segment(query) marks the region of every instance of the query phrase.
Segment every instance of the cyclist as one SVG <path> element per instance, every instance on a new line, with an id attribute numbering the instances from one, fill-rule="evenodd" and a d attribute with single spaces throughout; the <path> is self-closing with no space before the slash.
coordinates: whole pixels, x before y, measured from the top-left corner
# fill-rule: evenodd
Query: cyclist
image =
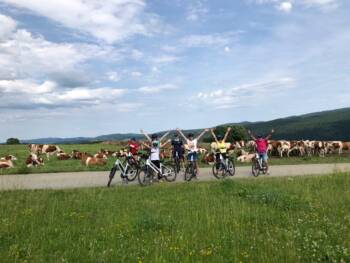
<path id="1" fill-rule="evenodd" d="M 133 157 L 137 156 L 139 149 L 140 145 L 134 137 L 132 138 L 128 141 L 129 152 L 133 155 Z"/>
<path id="2" fill-rule="evenodd" d="M 216 153 L 215 151 L 216 161 L 216 166 L 218 170 L 220 163 L 220 156 L 222 156 L 225 161 L 227 157 L 227 150 L 226 141 L 230 131 L 231 131 L 231 127 L 228 127 L 224 136 L 223 138 L 222 135 L 220 135 L 216 136 L 214 130 L 215 129 L 211 129 L 211 133 L 215 141 L 215 147 Z"/>
<path id="3" fill-rule="evenodd" d="M 268 152 L 268 140 L 273 136 L 271 135 L 275 132 L 273 128 L 270 133 L 267 137 L 260 136 L 262 135 L 254 136 L 250 130 L 248 130 L 248 133 L 253 140 L 255 141 L 256 147 L 256 151 L 258 154 L 260 159 L 262 159 L 264 165 L 266 166 L 267 174 L 269 174 L 268 157 L 267 150 Z"/>
<path id="4" fill-rule="evenodd" d="M 162 143 L 162 142 L 169 133 L 171 131 L 166 132 L 159 140 L 159 136 L 156 134 L 152 134 L 151 138 L 147 133 L 146 133 L 142 130 L 141 129 L 141 133 L 143 133 L 147 139 L 149 141 L 150 145 L 143 143 L 142 144 L 147 148 L 150 150 L 150 160 L 159 170 L 160 168 L 160 149 L 169 143 L 169 141 L 167 141 L 164 143 Z M 160 179 L 160 175 L 158 173 L 158 179 Z"/>
<path id="5" fill-rule="evenodd" d="M 179 137 L 177 133 L 175 133 L 173 139 L 171 140 L 171 144 L 173 148 L 172 154 L 173 156 L 174 161 L 177 156 L 180 159 L 178 160 L 184 162 L 184 149 L 183 142 Z"/>
<path id="6" fill-rule="evenodd" d="M 200 135 L 195 138 L 193 133 L 189 133 L 187 137 L 186 137 L 180 129 L 177 129 L 177 130 L 182 137 L 183 137 L 187 144 L 188 150 L 189 152 L 187 156 L 187 160 L 193 160 L 196 168 L 196 176 L 200 175 L 199 174 L 198 161 L 198 142 L 201 137 L 207 132 L 209 131 L 208 129 L 204 129 Z"/>

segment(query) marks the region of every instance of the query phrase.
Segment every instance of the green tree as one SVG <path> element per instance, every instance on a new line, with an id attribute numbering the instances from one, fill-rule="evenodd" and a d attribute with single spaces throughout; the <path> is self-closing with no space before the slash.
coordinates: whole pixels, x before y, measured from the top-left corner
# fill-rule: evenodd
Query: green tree
<path id="1" fill-rule="evenodd" d="M 242 140 L 246 140 L 248 139 L 247 134 L 245 127 L 237 125 L 224 125 L 222 126 L 217 126 L 215 129 L 215 133 L 217 136 L 221 135 L 222 137 L 224 136 L 226 132 L 228 127 L 231 127 L 231 131 L 228 137 L 227 142 L 238 141 Z M 212 136 L 209 133 L 204 139 L 205 142 L 212 142 L 213 140 Z"/>
<path id="2" fill-rule="evenodd" d="M 6 140 L 6 144 L 10 145 L 19 144 L 20 144 L 20 140 L 16 138 L 9 138 Z"/>

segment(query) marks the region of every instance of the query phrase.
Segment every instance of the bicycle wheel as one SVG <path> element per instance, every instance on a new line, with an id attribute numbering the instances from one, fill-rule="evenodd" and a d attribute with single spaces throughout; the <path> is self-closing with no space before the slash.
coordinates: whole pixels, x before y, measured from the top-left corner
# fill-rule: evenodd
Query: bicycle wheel
<path id="1" fill-rule="evenodd" d="M 125 174 L 127 180 L 130 181 L 130 182 L 135 180 L 138 174 L 139 170 L 138 166 L 137 164 L 133 164 L 129 166 L 126 171 Z"/>
<path id="2" fill-rule="evenodd" d="M 235 174 L 235 165 L 233 161 L 229 160 L 228 159 L 227 165 L 227 169 L 229 176 L 234 176 Z"/>
<path id="3" fill-rule="evenodd" d="M 150 173 L 149 174 L 148 169 L 141 169 L 138 174 L 138 181 L 141 186 L 146 186 L 151 184 L 152 182 L 152 177 Z"/>
<path id="4" fill-rule="evenodd" d="M 253 176 L 258 177 L 260 172 L 260 170 L 259 163 L 257 161 L 253 161 L 252 166 L 252 172 Z"/>
<path id="5" fill-rule="evenodd" d="M 114 177 L 117 170 L 117 167 L 115 166 L 113 166 L 111 170 L 109 175 L 109 179 L 107 185 L 107 187 L 110 187 L 112 181 Z"/>
<path id="6" fill-rule="evenodd" d="M 171 182 L 175 181 L 177 176 L 176 168 L 170 166 L 166 167 L 164 166 L 162 167 L 162 171 L 163 177 L 164 177 L 166 181 Z"/>
<path id="7" fill-rule="evenodd" d="M 180 161 L 179 158 L 175 158 L 174 162 L 175 164 L 175 169 L 176 173 L 179 173 L 181 169 L 180 165 Z"/>
<path id="8" fill-rule="evenodd" d="M 190 162 L 186 167 L 184 177 L 185 181 L 191 181 L 192 178 L 194 173 L 194 166 L 192 162 Z"/>
<path id="9" fill-rule="evenodd" d="M 222 179 L 225 178 L 226 174 L 226 170 L 224 165 L 221 161 L 220 163 L 214 163 L 214 165 L 212 167 L 212 172 L 214 176 L 218 179 Z"/>

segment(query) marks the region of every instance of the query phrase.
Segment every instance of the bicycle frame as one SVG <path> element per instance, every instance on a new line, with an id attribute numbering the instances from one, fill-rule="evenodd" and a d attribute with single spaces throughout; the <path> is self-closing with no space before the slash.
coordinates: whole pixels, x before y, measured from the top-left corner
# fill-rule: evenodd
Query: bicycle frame
<path id="1" fill-rule="evenodd" d="M 166 166 L 161 163 L 160 164 L 160 168 L 159 168 L 155 165 L 152 163 L 150 159 L 147 159 L 146 162 L 146 166 L 150 168 L 151 168 L 151 169 L 154 173 L 159 174 L 163 177 L 165 177 L 169 175 L 171 175 L 171 170 Z M 162 171 L 165 171 L 165 173 L 162 173 Z"/>
<path id="2" fill-rule="evenodd" d="M 129 170 L 128 169 L 131 165 L 129 163 L 129 159 L 133 158 L 131 154 L 129 153 L 126 160 L 126 164 L 127 165 L 123 166 L 123 162 L 119 159 L 115 160 L 117 161 L 113 164 L 118 167 L 118 169 L 121 173 L 122 178 L 123 177 L 126 176 L 125 172 Z"/>
<path id="3" fill-rule="evenodd" d="M 257 153 L 256 154 L 256 159 L 259 165 L 259 169 L 262 170 L 263 168 L 263 161 L 261 156 Z"/>

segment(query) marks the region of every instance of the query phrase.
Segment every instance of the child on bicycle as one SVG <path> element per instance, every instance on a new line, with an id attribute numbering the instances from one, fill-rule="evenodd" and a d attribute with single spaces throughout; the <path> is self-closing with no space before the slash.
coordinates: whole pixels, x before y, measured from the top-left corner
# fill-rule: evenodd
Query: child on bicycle
<path id="1" fill-rule="evenodd" d="M 129 152 L 133 155 L 131 156 L 136 157 L 138 153 L 140 145 L 139 144 L 135 138 L 133 138 L 135 137 L 131 138 L 128 142 Z"/>
<path id="2" fill-rule="evenodd" d="M 150 160 L 156 167 L 160 169 L 160 149 L 169 143 L 169 141 L 167 141 L 164 143 L 162 143 L 162 142 L 169 133 L 171 131 L 166 132 L 159 140 L 159 136 L 156 134 L 152 134 L 151 137 L 146 133 L 142 130 L 141 129 L 141 133 L 143 133 L 147 139 L 149 141 L 150 145 L 143 143 L 142 144 L 147 148 L 150 150 Z M 159 175 L 158 174 L 158 179 L 160 179 Z"/>
<path id="3" fill-rule="evenodd" d="M 211 129 L 211 133 L 215 141 L 215 151 L 216 149 L 215 155 L 217 167 L 218 169 L 220 162 L 221 155 L 224 160 L 228 159 L 227 158 L 227 148 L 226 141 L 229 134 L 231 130 L 231 127 L 228 127 L 224 136 L 223 138 L 222 135 L 215 135 L 214 129 Z"/>
<path id="4" fill-rule="evenodd" d="M 175 133 L 173 139 L 171 140 L 171 144 L 173 148 L 172 150 L 172 154 L 174 161 L 176 158 L 176 156 L 179 160 L 180 161 L 184 161 L 184 146 L 183 141 L 179 137 L 177 133 Z"/>
<path id="5" fill-rule="evenodd" d="M 182 137 L 183 137 L 187 144 L 188 150 L 187 160 L 189 161 L 191 160 L 194 162 L 196 170 L 196 176 L 200 175 L 199 174 L 198 161 L 198 142 L 201 137 L 207 132 L 209 131 L 208 129 L 204 129 L 200 135 L 195 138 L 193 133 L 189 133 L 187 137 L 186 137 L 180 129 L 177 129 L 177 130 Z"/>
<path id="6" fill-rule="evenodd" d="M 271 135 L 275 132 L 273 128 L 270 133 L 267 137 L 263 138 L 263 136 L 259 135 L 258 136 L 254 136 L 250 130 L 248 130 L 248 133 L 253 140 L 255 141 L 256 147 L 256 151 L 259 156 L 260 159 L 262 159 L 264 165 L 266 166 L 267 174 L 269 174 L 268 157 L 267 150 L 268 152 L 268 140 L 273 136 Z"/>

